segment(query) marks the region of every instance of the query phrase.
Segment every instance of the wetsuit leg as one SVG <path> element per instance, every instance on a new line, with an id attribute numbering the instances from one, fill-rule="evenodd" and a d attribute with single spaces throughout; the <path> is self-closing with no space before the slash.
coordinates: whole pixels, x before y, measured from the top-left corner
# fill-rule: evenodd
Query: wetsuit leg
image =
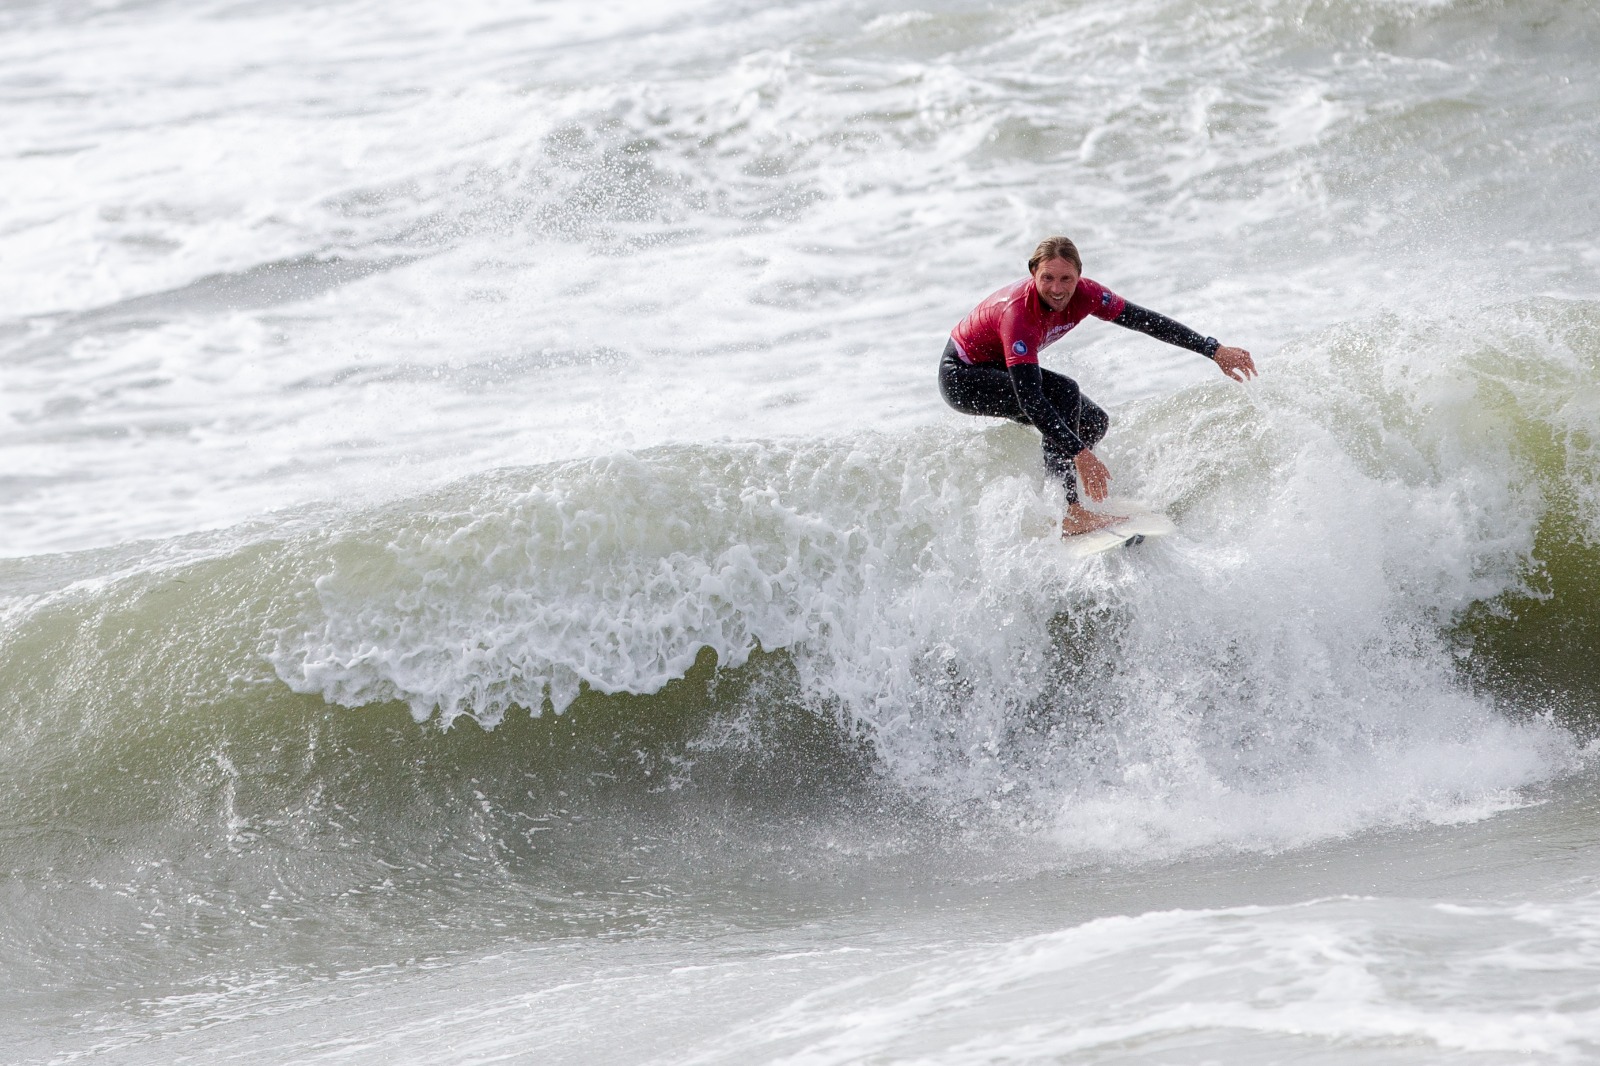
<path id="1" fill-rule="evenodd" d="M 960 360 L 953 341 L 949 341 L 941 358 L 939 379 L 942 396 L 950 406 L 964 413 L 1004 418 L 1026 425 L 1032 424 L 1022 411 L 1009 371 L 999 366 L 985 364 L 973 365 Z M 1045 397 L 1088 447 L 1092 447 L 1103 438 L 1109 427 L 1109 416 L 1104 410 L 1085 397 L 1074 380 L 1045 369 L 1041 371 Z M 1069 504 L 1077 502 L 1076 469 L 1072 454 L 1048 435 L 1041 441 L 1046 470 L 1063 483 Z"/>

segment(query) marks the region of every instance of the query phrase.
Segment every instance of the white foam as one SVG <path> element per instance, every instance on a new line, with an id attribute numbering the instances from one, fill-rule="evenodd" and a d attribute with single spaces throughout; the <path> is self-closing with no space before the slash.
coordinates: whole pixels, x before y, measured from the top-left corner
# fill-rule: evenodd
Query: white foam
<path id="1" fill-rule="evenodd" d="M 923 953 L 915 962 L 821 988 L 702 1044 L 685 1062 L 768 1061 L 810 1066 L 881 1059 L 908 1062 L 975 1063 L 1126 1055 L 1134 1047 L 1142 1057 L 1277 1061 L 1409 1046 L 1427 1054 L 1518 1055 L 1553 1061 L 1579 1061 L 1600 1035 L 1600 1012 L 1569 1001 L 1570 991 L 1593 979 L 1596 961 L 1587 944 L 1596 906 L 1593 898 L 1562 907 L 1565 924 L 1542 935 L 1506 928 L 1515 919 L 1502 908 L 1476 910 L 1389 899 L 1337 898 L 1284 907 L 1245 907 L 1211 911 L 1169 911 L 1100 919 L 1058 932 L 965 950 Z"/>

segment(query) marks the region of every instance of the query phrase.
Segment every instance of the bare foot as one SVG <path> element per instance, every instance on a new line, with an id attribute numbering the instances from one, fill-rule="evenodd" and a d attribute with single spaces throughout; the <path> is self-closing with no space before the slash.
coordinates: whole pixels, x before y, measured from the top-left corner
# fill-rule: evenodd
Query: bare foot
<path id="1" fill-rule="evenodd" d="M 1062 521 L 1062 536 L 1067 537 L 1074 536 L 1100 529 L 1124 520 L 1125 516 L 1106 514 L 1088 510 L 1078 503 L 1073 503 Z"/>

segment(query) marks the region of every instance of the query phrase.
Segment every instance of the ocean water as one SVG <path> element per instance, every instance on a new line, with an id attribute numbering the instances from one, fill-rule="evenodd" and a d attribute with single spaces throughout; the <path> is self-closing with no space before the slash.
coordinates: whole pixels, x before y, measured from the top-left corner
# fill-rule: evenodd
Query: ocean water
<path id="1" fill-rule="evenodd" d="M 1001 0 L 986 3 L 466 0 L 14 0 L 0 5 L 0 928 L 0 1060 L 9 1063 L 1584 1063 L 1600 1052 L 1600 99 L 1600 8 L 1569 0 Z M 1076 237 L 1091 278 L 1255 354 L 1261 377 L 1239 386 L 1193 355 L 1093 320 L 1045 353 L 1113 415 L 1101 449 L 1118 493 L 1170 512 L 1177 535 L 1085 561 L 1063 551 L 1034 431 L 947 411 L 934 372 L 947 330 L 1055 231 Z"/>

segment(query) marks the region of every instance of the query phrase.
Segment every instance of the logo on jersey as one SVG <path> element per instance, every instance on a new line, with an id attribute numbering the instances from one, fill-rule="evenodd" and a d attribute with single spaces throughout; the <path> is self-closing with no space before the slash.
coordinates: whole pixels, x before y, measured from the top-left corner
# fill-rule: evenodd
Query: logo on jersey
<path id="1" fill-rule="evenodd" d="M 1112 300 L 1112 293 L 1108 290 L 1102 292 L 1100 301 L 1103 307 L 1108 307 Z"/>
<path id="2" fill-rule="evenodd" d="M 1012 350 L 1017 356 L 1026 355 L 1028 351 L 1028 346 L 1023 340 L 1016 340 L 1012 346 Z"/>

